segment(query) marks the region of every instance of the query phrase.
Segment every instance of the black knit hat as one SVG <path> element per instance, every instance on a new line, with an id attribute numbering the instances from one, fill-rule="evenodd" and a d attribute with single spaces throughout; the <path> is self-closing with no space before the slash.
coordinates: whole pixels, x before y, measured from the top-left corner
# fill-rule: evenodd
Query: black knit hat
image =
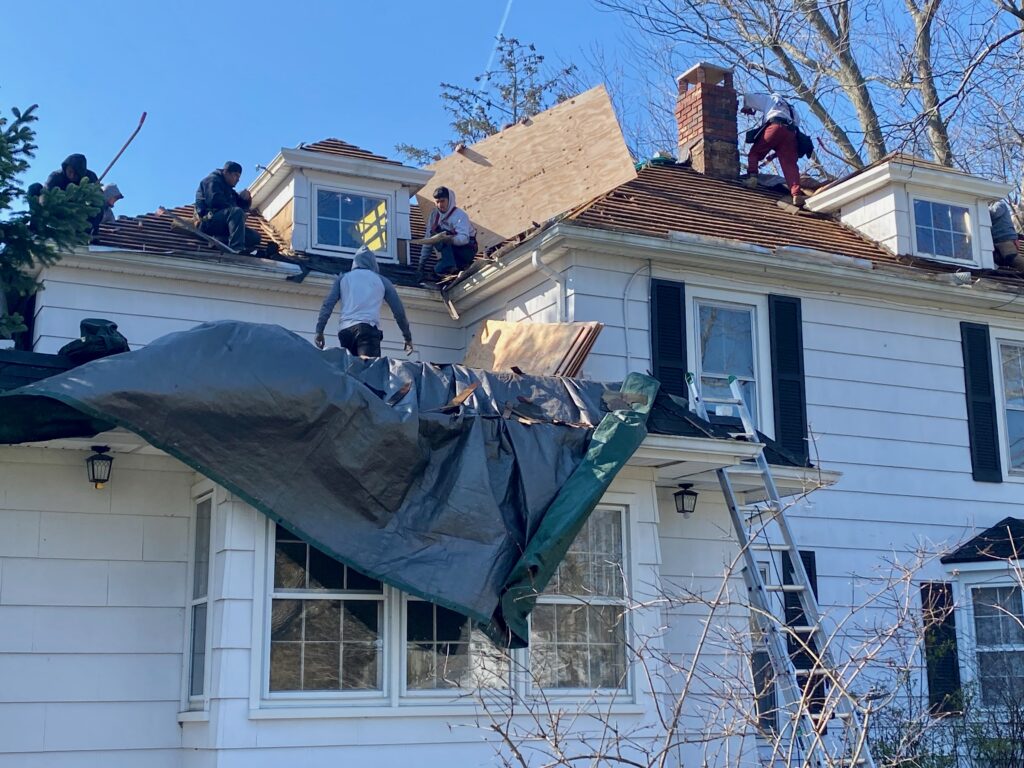
<path id="1" fill-rule="evenodd" d="M 224 164 L 223 169 L 224 171 L 230 173 L 242 173 L 242 167 L 239 163 L 232 161 L 228 161 Z"/>

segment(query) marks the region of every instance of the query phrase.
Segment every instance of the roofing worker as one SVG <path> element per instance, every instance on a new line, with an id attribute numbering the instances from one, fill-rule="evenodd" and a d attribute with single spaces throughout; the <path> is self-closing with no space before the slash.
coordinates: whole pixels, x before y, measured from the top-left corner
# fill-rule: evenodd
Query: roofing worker
<path id="1" fill-rule="evenodd" d="M 87 168 L 87 160 L 83 154 L 71 154 L 61 163 L 61 170 L 52 172 L 49 176 L 44 186 L 45 189 L 59 189 L 64 190 L 71 184 L 78 184 L 84 179 L 94 183 L 98 183 L 98 179 L 95 173 Z"/>
<path id="2" fill-rule="evenodd" d="M 259 243 L 259 233 L 245 225 L 246 213 L 251 206 L 251 196 L 247 189 L 239 193 L 234 190 L 240 179 L 243 168 L 238 162 L 228 161 L 222 168 L 212 172 L 201 181 L 196 193 L 195 202 L 196 215 L 199 219 L 198 227 L 204 233 L 221 238 L 227 237 L 227 246 L 241 253 L 250 253 Z"/>
<path id="3" fill-rule="evenodd" d="M 116 184 L 107 184 L 103 188 L 104 207 L 102 211 L 102 218 L 100 223 L 107 224 L 113 224 L 116 220 L 113 210 L 114 206 L 118 200 L 125 198 Z"/>
<path id="4" fill-rule="evenodd" d="M 380 328 L 380 312 L 382 302 L 386 301 L 404 337 L 406 354 L 413 351 L 412 337 L 404 307 L 393 284 L 379 273 L 375 254 L 363 246 L 355 253 L 351 268 L 347 273 L 339 274 L 321 307 L 316 326 L 315 345 L 321 349 L 325 348 L 324 330 L 336 304 L 341 301 L 341 313 L 338 336 L 340 344 L 352 354 L 367 357 L 380 357 L 383 334 Z"/>
<path id="5" fill-rule="evenodd" d="M 794 205 L 802 206 L 805 200 L 801 190 L 798 163 L 798 141 L 797 134 L 799 123 L 797 114 L 790 104 L 778 93 L 768 94 L 750 93 L 743 96 L 742 113 L 752 115 L 756 112 L 764 112 L 764 120 L 757 130 L 748 155 L 748 173 L 747 186 L 757 187 L 758 164 L 774 149 L 782 170 L 785 181 L 790 190 Z"/>
<path id="6" fill-rule="evenodd" d="M 434 190 L 433 197 L 436 207 L 430 214 L 426 233 L 428 237 L 440 234 L 444 236 L 441 241 L 431 245 L 424 245 L 421 250 L 420 270 L 435 247 L 441 255 L 435 267 L 435 273 L 441 276 L 460 272 L 472 263 L 477 251 L 476 231 L 465 211 L 457 207 L 455 192 L 442 185 Z"/>
<path id="7" fill-rule="evenodd" d="M 991 221 L 991 233 L 993 242 L 995 263 L 1001 267 L 1010 267 L 1024 272 L 1024 257 L 1019 255 L 1017 244 L 1019 236 L 1014 224 L 1011 206 L 1004 200 L 998 200 L 988 205 Z"/>

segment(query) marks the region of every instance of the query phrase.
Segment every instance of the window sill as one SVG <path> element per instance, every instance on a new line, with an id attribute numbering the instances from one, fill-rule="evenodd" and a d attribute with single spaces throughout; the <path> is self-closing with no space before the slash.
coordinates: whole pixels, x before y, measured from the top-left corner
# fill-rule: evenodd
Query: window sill
<path id="1" fill-rule="evenodd" d="M 473 717 L 481 711 L 474 703 L 456 704 L 441 702 L 434 704 L 417 702 L 395 705 L 309 706 L 267 706 L 249 710 L 249 720 L 335 719 L 358 718 L 416 717 L 420 718 L 437 717 Z M 646 712 L 643 707 L 631 701 L 610 705 L 592 701 L 592 709 L 614 716 L 642 715 Z M 528 712 L 520 716 L 529 717 Z"/>
<path id="2" fill-rule="evenodd" d="M 177 722 L 181 723 L 192 722 L 209 722 L 210 716 L 208 710 L 197 710 L 191 711 L 179 712 L 177 716 Z"/>

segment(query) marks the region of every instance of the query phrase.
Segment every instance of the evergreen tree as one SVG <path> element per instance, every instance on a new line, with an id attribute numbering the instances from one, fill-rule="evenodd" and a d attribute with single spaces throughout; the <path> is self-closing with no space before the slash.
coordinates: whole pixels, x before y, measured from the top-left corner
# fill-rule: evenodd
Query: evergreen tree
<path id="1" fill-rule="evenodd" d="M 17 312 L 8 313 L 9 304 L 33 294 L 39 286 L 33 273 L 37 267 L 55 263 L 63 253 L 90 241 L 90 218 L 97 213 L 102 204 L 102 193 L 99 185 L 86 182 L 71 185 L 65 190 L 48 190 L 39 195 L 29 195 L 22 187 L 20 177 L 26 171 L 37 147 L 34 143 L 35 134 L 31 126 L 36 119 L 34 105 L 26 110 L 12 109 L 13 121 L 0 114 L 0 340 L 25 329 L 24 318 Z M 28 209 L 13 210 L 23 200 Z"/>
<path id="2" fill-rule="evenodd" d="M 444 148 L 425 149 L 406 144 L 396 145 L 396 150 L 408 160 L 421 165 L 435 161 L 461 144 L 475 143 L 511 125 L 527 119 L 576 94 L 575 65 L 564 66 L 552 71 L 544 69 L 545 57 L 537 52 L 534 45 L 501 35 L 498 39 L 498 65 L 495 69 L 476 76 L 472 88 L 444 82 L 440 85 L 443 108 L 452 116 L 452 138 Z"/>

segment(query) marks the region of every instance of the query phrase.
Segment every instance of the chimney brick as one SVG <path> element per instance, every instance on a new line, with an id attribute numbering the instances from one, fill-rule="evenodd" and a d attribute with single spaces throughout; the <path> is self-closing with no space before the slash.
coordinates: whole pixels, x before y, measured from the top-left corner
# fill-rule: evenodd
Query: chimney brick
<path id="1" fill-rule="evenodd" d="M 677 120 L 680 157 L 689 154 L 693 169 L 706 175 L 735 180 L 740 174 L 737 121 L 738 97 L 733 85 L 731 70 L 702 62 L 677 78 L 678 94 L 675 115 Z"/>

